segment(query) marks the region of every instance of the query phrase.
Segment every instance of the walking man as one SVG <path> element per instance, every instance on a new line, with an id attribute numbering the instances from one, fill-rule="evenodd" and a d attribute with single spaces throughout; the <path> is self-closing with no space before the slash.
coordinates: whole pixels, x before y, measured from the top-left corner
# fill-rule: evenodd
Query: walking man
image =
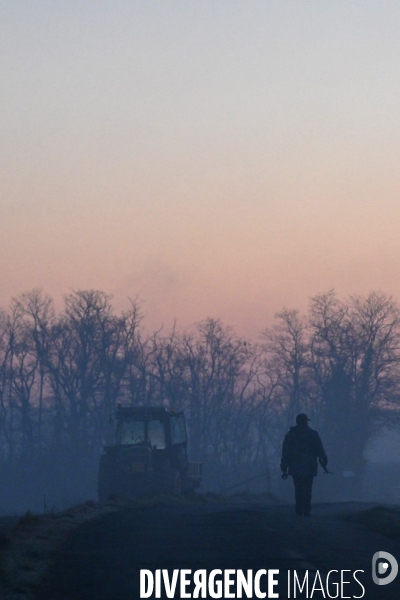
<path id="1" fill-rule="evenodd" d="M 296 504 L 295 511 L 297 515 L 310 516 L 313 478 L 317 475 L 318 466 L 317 459 L 325 470 L 328 461 L 318 432 L 312 429 L 308 425 L 309 419 L 306 414 L 299 414 L 296 418 L 296 426 L 291 427 L 289 432 L 285 436 L 282 449 L 281 468 L 282 474 L 282 478 L 286 479 L 290 475 L 292 476 L 295 488 L 295 498 Z"/>

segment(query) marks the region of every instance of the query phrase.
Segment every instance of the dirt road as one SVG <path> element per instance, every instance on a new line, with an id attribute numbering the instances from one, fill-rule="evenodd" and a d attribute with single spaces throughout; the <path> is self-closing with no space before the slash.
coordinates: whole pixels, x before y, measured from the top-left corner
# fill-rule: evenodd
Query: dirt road
<path id="1" fill-rule="evenodd" d="M 155 573 L 156 569 L 192 569 L 206 569 L 208 573 L 214 569 L 252 569 L 254 574 L 259 569 L 279 569 L 278 584 L 273 590 L 282 598 L 293 598 L 293 588 L 289 597 L 287 579 L 289 570 L 293 580 L 295 570 L 300 583 L 308 570 L 309 592 L 296 593 L 298 598 L 361 597 L 371 600 L 398 600 L 400 596 L 400 575 L 390 585 L 378 586 L 372 582 L 371 570 L 372 556 L 379 551 L 390 552 L 400 564 L 400 541 L 394 541 L 370 531 L 348 518 L 354 515 L 366 506 L 355 504 L 316 505 L 311 518 L 294 516 L 292 507 L 237 504 L 193 506 L 166 506 L 125 510 L 86 523 L 73 533 L 58 555 L 48 580 L 36 600 L 132 600 L 139 597 L 139 577 L 141 568 Z M 337 597 L 334 582 L 339 580 L 341 570 L 345 571 L 343 589 Z M 326 578 L 330 570 L 338 570 L 330 576 L 330 586 L 327 591 Z M 319 571 L 323 590 L 317 591 L 321 586 L 315 572 Z M 363 570 L 356 575 L 362 586 L 354 578 L 352 573 L 358 570 Z M 263 587 L 268 579 L 265 575 L 261 580 Z M 175 598 L 181 597 L 178 587 Z M 310 595 L 315 581 L 315 592 Z"/>

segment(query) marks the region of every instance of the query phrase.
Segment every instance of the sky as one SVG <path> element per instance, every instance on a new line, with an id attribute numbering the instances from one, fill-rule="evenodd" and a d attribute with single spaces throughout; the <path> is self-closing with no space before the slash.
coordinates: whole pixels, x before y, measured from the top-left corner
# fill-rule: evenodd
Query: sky
<path id="1" fill-rule="evenodd" d="M 283 307 L 306 310 L 310 297 L 334 288 L 340 297 L 380 290 L 400 300 L 400 35 L 400 3 L 396 0 L 303 0 L 43 0 L 0 0 L 0 306 L 7 306 L 13 296 L 41 287 L 61 308 L 63 295 L 75 290 L 98 289 L 111 294 L 117 311 L 128 307 L 128 297 L 141 299 L 146 328 L 170 327 L 175 319 L 182 328 L 209 317 L 219 318 L 242 335 L 255 338 Z"/>

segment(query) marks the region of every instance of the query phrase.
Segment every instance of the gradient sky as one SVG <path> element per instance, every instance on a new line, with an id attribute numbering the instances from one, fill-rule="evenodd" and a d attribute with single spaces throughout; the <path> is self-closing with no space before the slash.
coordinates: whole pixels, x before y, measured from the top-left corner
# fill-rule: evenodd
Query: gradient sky
<path id="1" fill-rule="evenodd" d="M 282 307 L 306 309 L 309 297 L 334 287 L 340 296 L 380 289 L 400 300 L 400 2 L 383 0 L 275 0 L 0 0 L 0 180 L 0 305 L 5 307 L 13 296 L 40 286 L 60 304 L 63 295 L 75 289 L 100 289 L 112 294 L 118 310 L 127 306 L 127 296 L 142 298 L 147 327 L 170 326 L 175 318 L 182 327 L 207 317 L 218 317 L 244 335 L 256 336 Z"/>

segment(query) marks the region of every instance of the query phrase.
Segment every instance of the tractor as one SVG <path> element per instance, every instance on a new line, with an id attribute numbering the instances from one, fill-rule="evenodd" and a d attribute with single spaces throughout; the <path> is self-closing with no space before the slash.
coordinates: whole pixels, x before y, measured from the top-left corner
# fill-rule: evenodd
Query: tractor
<path id="1" fill-rule="evenodd" d="M 116 414 L 116 443 L 105 447 L 100 460 L 98 483 L 98 496 L 100 502 L 104 502 L 111 496 L 118 496 L 130 498 L 161 493 L 176 496 L 182 492 L 193 490 L 200 486 L 202 475 L 202 463 L 188 461 L 187 452 L 187 438 L 184 412 L 169 411 L 164 407 L 124 407 L 119 405 Z"/>

